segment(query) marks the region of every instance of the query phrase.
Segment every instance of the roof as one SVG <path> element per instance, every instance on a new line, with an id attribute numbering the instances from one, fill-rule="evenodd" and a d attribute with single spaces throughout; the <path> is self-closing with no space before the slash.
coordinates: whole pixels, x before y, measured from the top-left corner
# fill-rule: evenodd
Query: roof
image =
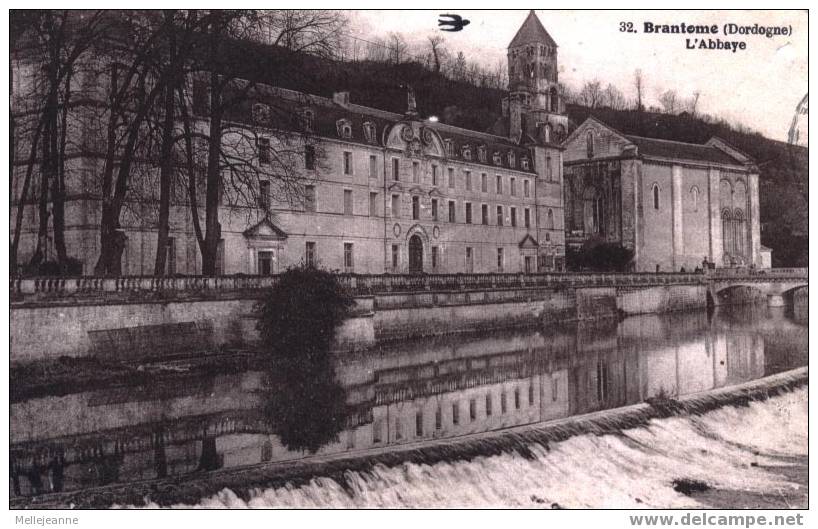
<path id="1" fill-rule="evenodd" d="M 688 143 L 676 141 L 642 137 L 630 135 L 623 136 L 636 145 L 640 155 L 708 162 L 730 165 L 744 165 L 741 161 L 734 158 L 723 151 L 712 146 Z"/>
<path id="2" fill-rule="evenodd" d="M 553 47 L 557 47 L 556 43 L 546 30 L 536 15 L 534 10 L 531 10 L 522 25 L 509 45 L 509 48 L 521 46 L 534 43 L 541 44 L 546 44 Z"/>

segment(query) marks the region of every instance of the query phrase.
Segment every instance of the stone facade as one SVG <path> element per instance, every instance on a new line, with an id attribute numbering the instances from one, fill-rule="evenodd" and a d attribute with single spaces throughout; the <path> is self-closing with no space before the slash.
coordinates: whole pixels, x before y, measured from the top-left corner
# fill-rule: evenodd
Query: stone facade
<path id="1" fill-rule="evenodd" d="M 589 118 L 572 133 L 564 145 L 565 176 L 564 189 L 566 244 L 576 250 L 591 239 L 621 244 L 634 252 L 633 269 L 642 272 L 692 270 L 703 265 L 704 260 L 719 266 L 763 266 L 759 232 L 758 169 L 748 157 L 717 138 L 701 145 L 624 135 L 594 118 Z"/>
<path id="2" fill-rule="evenodd" d="M 257 84 L 251 101 L 231 109 L 226 117 L 240 132 L 226 134 L 222 141 L 254 166 L 243 191 L 226 192 L 219 205 L 220 242 L 216 269 L 218 274 L 273 274 L 303 262 L 353 273 L 559 272 L 564 266 L 561 175 L 562 160 L 555 126 L 563 135 L 567 121 L 556 90 L 556 46 L 532 13 L 509 48 L 510 61 L 535 51 L 548 59 L 536 71 L 542 82 L 520 83 L 516 76 L 511 82 L 520 129 L 489 133 L 461 129 L 419 116 L 410 87 L 405 115 L 354 104 L 345 91 L 328 98 Z M 79 148 L 66 166 L 66 236 L 69 255 L 82 261 L 84 275 L 92 274 L 99 254 L 101 202 L 98 180 L 103 169 L 101 157 Z M 134 190 L 121 216 L 120 230 L 125 239 L 121 270 L 123 275 L 153 275 L 157 241 L 157 189 Z M 201 273 L 201 255 L 183 182 L 180 176 L 170 215 L 165 275 Z M 193 127 L 206 133 L 209 122 L 209 100 L 202 80 L 194 76 L 188 82 L 194 117 Z M 37 245 L 38 214 L 36 204 L 27 205 L 17 262 L 27 262 Z M 281 131 L 281 122 L 269 117 L 282 108 L 299 117 L 303 130 Z M 89 87 L 104 106 L 105 75 L 77 83 Z M 77 121 L 77 144 L 83 144 L 88 130 L 82 124 L 80 105 L 68 119 Z M 284 164 L 293 175 L 286 190 L 275 175 L 285 170 L 275 164 Z M 138 168 L 147 174 L 143 181 L 158 182 L 158 167 Z M 20 196 L 24 162 L 19 163 L 13 196 Z M 47 260 L 54 255 L 53 239 L 44 242 Z M 200 223 L 204 224 L 204 206 L 200 206 Z M 18 86 L 17 99 L 26 88 Z"/>

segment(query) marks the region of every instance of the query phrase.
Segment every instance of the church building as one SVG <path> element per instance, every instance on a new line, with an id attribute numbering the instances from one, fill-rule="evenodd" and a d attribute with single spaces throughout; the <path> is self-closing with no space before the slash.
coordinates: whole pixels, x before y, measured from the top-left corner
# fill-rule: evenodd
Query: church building
<path id="1" fill-rule="evenodd" d="M 633 251 L 632 269 L 639 272 L 694 270 L 706 261 L 719 267 L 748 266 L 760 267 L 769 262 L 768 250 L 760 245 L 758 168 L 748 156 L 715 137 L 703 145 L 625 135 L 594 118 L 589 118 L 567 137 L 564 147 L 565 179 L 564 189 L 566 245 L 576 251 L 592 240 L 619 244 Z"/>

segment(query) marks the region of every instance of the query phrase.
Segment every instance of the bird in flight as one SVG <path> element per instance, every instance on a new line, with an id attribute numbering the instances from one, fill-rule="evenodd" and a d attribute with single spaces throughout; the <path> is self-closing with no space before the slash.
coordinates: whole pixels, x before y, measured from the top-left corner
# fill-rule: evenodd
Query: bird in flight
<path id="1" fill-rule="evenodd" d="M 440 28 L 440 30 L 452 32 L 461 31 L 466 25 L 470 24 L 470 20 L 464 19 L 459 15 L 455 14 L 441 14 L 437 24 L 440 26 L 446 26 Z M 452 20 L 445 20 L 446 17 Z"/>

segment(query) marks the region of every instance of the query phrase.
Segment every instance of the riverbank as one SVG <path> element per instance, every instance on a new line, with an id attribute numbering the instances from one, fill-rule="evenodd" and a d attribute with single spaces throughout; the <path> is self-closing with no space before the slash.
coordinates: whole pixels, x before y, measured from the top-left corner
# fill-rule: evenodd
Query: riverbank
<path id="1" fill-rule="evenodd" d="M 412 468 L 449 468 L 475 461 L 502 463 L 490 476 L 498 477 L 508 474 L 507 464 L 519 465 L 525 462 L 535 462 L 554 450 L 577 443 L 596 443 L 603 438 L 613 442 L 624 437 L 639 445 L 639 436 L 655 436 L 662 425 L 690 422 L 709 412 L 724 413 L 744 410 L 772 397 L 785 398 L 808 383 L 808 368 L 801 368 L 736 386 L 686 396 L 679 399 L 654 399 L 646 403 L 554 421 L 464 436 L 453 439 L 437 441 L 432 440 L 383 449 L 372 449 L 335 456 L 313 457 L 305 460 L 257 465 L 168 480 L 154 480 L 114 485 L 79 492 L 12 499 L 12 507 L 107 507 L 114 504 L 163 506 L 178 505 L 226 505 L 224 501 L 257 505 L 259 496 L 274 491 L 290 491 L 332 482 L 348 495 L 345 506 L 356 506 L 356 476 L 371 476 L 364 481 L 370 482 L 380 472 L 404 474 Z M 736 424 L 746 424 L 741 431 L 732 432 L 748 440 L 758 438 L 759 431 L 753 429 L 770 427 L 740 419 Z M 757 465 L 769 466 L 775 462 L 760 451 L 757 460 L 744 461 L 742 469 L 757 475 L 761 471 Z M 510 502 L 515 506 L 539 506 L 528 495 L 522 503 Z M 702 506 L 692 498 L 673 491 L 674 502 L 684 504 L 680 496 Z M 677 472 L 687 472 L 687 467 L 676 462 L 667 466 Z M 463 506 L 459 498 L 449 497 L 447 506 Z M 672 492 L 672 479 L 698 476 L 669 475 L 667 486 Z M 725 491 L 734 490 L 719 483 L 709 489 Z M 585 446 L 586 456 L 597 453 L 599 448 Z M 720 500 L 711 492 L 711 501 L 727 501 L 724 491 Z M 754 457 L 751 450 L 733 457 Z M 780 488 L 786 480 L 782 477 L 774 483 Z M 443 486 L 449 480 L 441 479 L 437 486 Z M 726 484 L 737 486 L 741 479 Z M 274 506 L 283 506 L 288 503 L 282 501 Z M 639 498 L 642 502 L 648 503 L 649 498 Z M 799 501 L 795 496 L 786 501 Z M 427 505 L 420 501 L 413 506 Z M 728 411 L 718 411 L 726 406 Z"/>

